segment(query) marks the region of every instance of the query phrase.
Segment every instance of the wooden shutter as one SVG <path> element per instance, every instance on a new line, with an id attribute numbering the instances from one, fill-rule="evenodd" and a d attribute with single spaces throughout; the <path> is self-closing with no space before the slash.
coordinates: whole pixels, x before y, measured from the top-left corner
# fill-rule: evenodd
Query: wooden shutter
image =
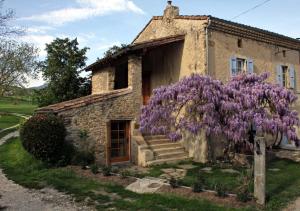
<path id="1" fill-rule="evenodd" d="M 281 86 L 283 86 L 282 69 L 282 66 L 281 65 L 277 65 L 276 69 L 276 73 L 277 83 Z"/>
<path id="2" fill-rule="evenodd" d="M 289 88 L 295 89 L 295 71 L 294 66 L 290 66 L 289 71 Z"/>
<path id="3" fill-rule="evenodd" d="M 231 57 L 230 60 L 230 70 L 231 76 L 235 76 L 236 74 L 236 70 L 237 72 L 236 68 L 237 70 L 237 61 L 236 57 Z"/>
<path id="4" fill-rule="evenodd" d="M 252 59 L 247 59 L 247 73 L 251 74 L 254 73 L 254 64 Z"/>

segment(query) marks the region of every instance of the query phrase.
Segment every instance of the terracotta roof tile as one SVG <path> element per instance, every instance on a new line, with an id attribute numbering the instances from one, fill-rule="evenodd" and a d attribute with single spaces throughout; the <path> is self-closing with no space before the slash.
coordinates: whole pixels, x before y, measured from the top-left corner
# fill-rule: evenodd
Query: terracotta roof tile
<path id="1" fill-rule="evenodd" d="M 132 88 L 125 88 L 127 89 L 114 90 L 106 93 L 96 94 L 90 95 L 75 99 L 55 104 L 40 108 L 35 111 L 38 113 L 46 113 L 51 112 L 56 113 L 67 110 L 80 107 L 86 106 L 94 103 L 99 102 L 116 97 L 117 97 L 128 94 L 132 92 Z"/>

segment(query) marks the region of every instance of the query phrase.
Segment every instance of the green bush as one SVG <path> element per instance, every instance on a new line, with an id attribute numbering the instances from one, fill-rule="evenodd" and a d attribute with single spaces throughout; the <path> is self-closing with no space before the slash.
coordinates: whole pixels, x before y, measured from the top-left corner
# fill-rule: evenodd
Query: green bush
<path id="1" fill-rule="evenodd" d="M 215 187 L 215 191 L 217 192 L 217 196 L 222 197 L 223 197 L 223 198 L 228 196 L 226 187 L 222 184 L 216 184 Z"/>
<path id="2" fill-rule="evenodd" d="M 130 176 L 131 176 L 131 172 L 128 170 L 124 170 L 122 171 L 121 172 L 121 178 L 125 179 L 126 178 Z"/>
<path id="3" fill-rule="evenodd" d="M 72 164 L 75 165 L 79 165 L 83 167 L 84 167 L 91 164 L 95 162 L 95 157 L 93 152 L 83 151 L 78 151 L 74 153 L 72 160 Z"/>
<path id="4" fill-rule="evenodd" d="M 111 176 L 112 170 L 111 166 L 103 166 L 102 168 L 102 172 L 104 176 Z"/>
<path id="5" fill-rule="evenodd" d="M 237 193 L 237 199 L 242 202 L 246 202 L 251 200 L 251 195 L 249 191 L 245 189 L 246 190 L 242 190 Z"/>
<path id="6" fill-rule="evenodd" d="M 179 182 L 180 184 L 179 180 L 173 177 L 172 176 L 169 182 L 170 186 L 173 188 L 178 188 L 180 186 Z"/>
<path id="7" fill-rule="evenodd" d="M 50 114 L 36 114 L 27 121 L 21 126 L 20 133 L 20 137 L 24 148 L 37 159 L 41 160 L 49 164 L 54 165 L 59 165 L 68 161 L 70 155 L 66 155 L 65 150 L 69 147 L 65 142 L 65 138 L 66 132 L 65 127 L 62 120 L 58 117 L 54 115 Z M 66 150 L 70 153 L 70 149 Z"/>
<path id="8" fill-rule="evenodd" d="M 193 184 L 193 192 L 202 192 L 205 186 L 205 179 L 201 172 L 199 172 L 196 182 Z"/>
<path id="9" fill-rule="evenodd" d="M 92 165 L 91 166 L 91 171 L 93 174 L 97 174 L 99 172 L 99 168 L 98 165 L 94 164 Z"/>

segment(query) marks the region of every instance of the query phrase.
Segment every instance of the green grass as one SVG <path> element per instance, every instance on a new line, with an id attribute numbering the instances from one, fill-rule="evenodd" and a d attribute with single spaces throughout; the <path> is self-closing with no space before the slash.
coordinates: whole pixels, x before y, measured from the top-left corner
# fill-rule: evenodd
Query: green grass
<path id="1" fill-rule="evenodd" d="M 21 119 L 21 117 L 15 116 L 14 115 L 2 114 L 0 112 L 0 130 L 13 126 L 19 124 L 19 123 Z"/>
<path id="2" fill-rule="evenodd" d="M 117 210 L 152 210 L 156 211 L 165 210 L 232 210 L 237 210 L 235 209 L 222 207 L 205 200 L 193 200 L 170 195 L 150 194 L 138 194 L 125 190 L 122 186 L 89 179 L 76 175 L 73 171 L 63 168 L 48 168 L 42 163 L 36 160 L 25 151 L 18 139 L 13 139 L 0 147 L 0 164 L 8 178 L 26 187 L 35 188 L 41 188 L 47 186 L 51 186 L 59 190 L 73 195 L 77 201 L 81 201 L 89 197 L 91 205 L 97 203 L 97 209 L 102 210 L 114 208 Z M 114 193 L 118 195 L 119 199 L 113 199 L 107 194 L 103 194 L 103 190 L 107 193 Z"/>
<path id="3" fill-rule="evenodd" d="M 281 170 L 277 171 L 273 171 L 267 170 L 267 197 L 268 199 L 267 210 L 278 210 L 286 205 L 290 201 L 295 199 L 300 196 L 300 164 L 289 160 L 276 160 L 271 163 L 267 168 L 277 168 Z"/>
<path id="4" fill-rule="evenodd" d="M 11 113 L 15 113 L 31 115 L 37 107 L 36 105 L 27 100 L 22 98 L 6 97 L 0 97 L 0 112 Z"/>

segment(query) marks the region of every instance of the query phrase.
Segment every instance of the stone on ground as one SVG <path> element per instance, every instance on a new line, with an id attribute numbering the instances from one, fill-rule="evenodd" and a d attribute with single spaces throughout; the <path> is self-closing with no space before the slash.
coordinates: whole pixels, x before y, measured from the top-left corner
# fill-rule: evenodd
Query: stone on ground
<path id="1" fill-rule="evenodd" d="M 221 172 L 226 173 L 237 174 L 241 173 L 239 171 L 232 169 L 221 169 Z"/>
<path id="2" fill-rule="evenodd" d="M 160 179 L 156 178 L 152 178 L 148 177 L 150 178 L 145 178 L 136 180 L 135 182 L 127 186 L 126 189 L 137 193 L 153 193 L 157 191 L 158 189 L 164 185 L 165 180 Z"/>
<path id="3" fill-rule="evenodd" d="M 187 170 L 185 169 L 178 169 L 172 168 L 169 168 L 165 169 L 160 170 L 164 172 L 164 174 L 160 175 L 160 179 L 161 178 L 169 180 L 172 178 L 178 179 L 182 179 L 186 176 Z"/>

